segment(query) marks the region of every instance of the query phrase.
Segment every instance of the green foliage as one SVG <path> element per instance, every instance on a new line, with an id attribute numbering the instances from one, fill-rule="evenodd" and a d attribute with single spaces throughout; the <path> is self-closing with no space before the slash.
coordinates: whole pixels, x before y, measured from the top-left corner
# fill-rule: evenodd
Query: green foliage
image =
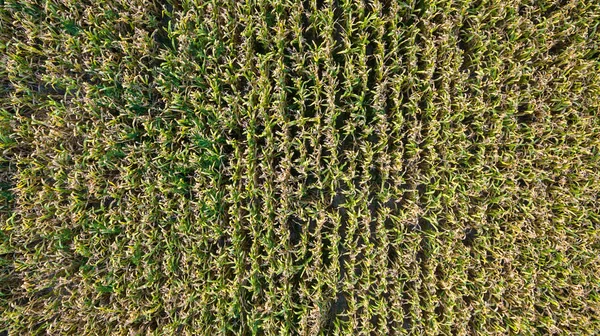
<path id="1" fill-rule="evenodd" d="M 417 0 L 410 2 L 378 0 L 238 1 L 5 1 L 0 4 L 0 334 L 177 334 L 234 335 L 556 334 L 591 335 L 600 330 L 600 102 L 600 6 L 595 1 L 495 0 L 465 1 Z"/>

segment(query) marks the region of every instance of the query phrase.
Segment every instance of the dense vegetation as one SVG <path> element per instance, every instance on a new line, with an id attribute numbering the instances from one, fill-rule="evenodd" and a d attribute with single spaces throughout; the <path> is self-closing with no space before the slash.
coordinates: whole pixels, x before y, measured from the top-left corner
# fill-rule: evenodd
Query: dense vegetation
<path id="1" fill-rule="evenodd" d="M 591 0 L 415 0 L 407 2 L 388 0 L 234 0 L 190 1 L 120 0 L 98 1 L 44 0 L 0 0 L 0 333 L 9 334 L 235 334 L 240 335 L 549 334 L 585 335 L 600 331 L 600 5 Z"/>

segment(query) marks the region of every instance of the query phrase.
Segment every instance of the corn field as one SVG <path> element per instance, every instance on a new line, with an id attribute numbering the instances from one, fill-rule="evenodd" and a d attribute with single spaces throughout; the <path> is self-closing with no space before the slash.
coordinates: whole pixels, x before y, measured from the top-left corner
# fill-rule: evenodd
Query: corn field
<path id="1" fill-rule="evenodd" d="M 0 0 L 0 335 L 594 335 L 600 331 L 600 5 L 593 0 L 206 0 L 42 0 Z"/>

